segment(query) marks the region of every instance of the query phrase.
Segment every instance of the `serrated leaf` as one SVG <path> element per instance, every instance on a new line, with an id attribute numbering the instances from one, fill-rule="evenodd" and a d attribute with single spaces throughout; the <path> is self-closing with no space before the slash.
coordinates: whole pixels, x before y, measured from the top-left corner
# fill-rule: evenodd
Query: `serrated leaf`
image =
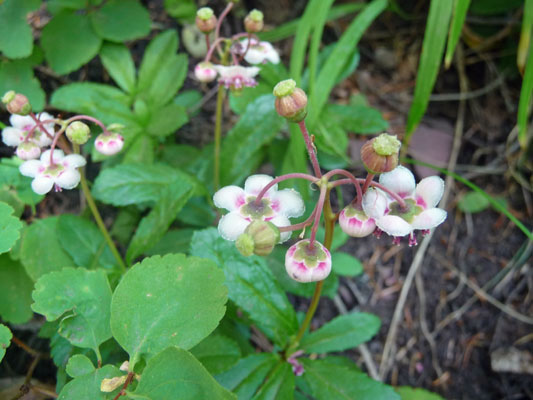
<path id="1" fill-rule="evenodd" d="M 106 275 L 102 270 L 90 271 L 80 268 L 66 268 L 57 272 L 52 272 L 41 277 L 35 284 L 35 289 L 32 295 L 34 302 L 31 309 L 45 316 L 48 321 L 52 321 L 61 318 L 58 332 L 75 346 L 93 349 L 100 359 L 99 345 L 111 337 L 110 316 L 111 290 Z"/>
<path id="2" fill-rule="evenodd" d="M 188 351 L 175 347 L 169 347 L 153 357 L 148 362 L 143 372 L 139 383 L 133 394 L 133 398 L 160 399 L 172 399 L 179 393 L 180 400 L 215 399 L 225 400 L 236 399 L 236 396 L 225 389 L 216 382 L 198 360 L 196 360 Z"/>
<path id="3" fill-rule="evenodd" d="M 76 354 L 71 357 L 68 361 L 66 367 L 66 372 L 70 377 L 74 378 L 88 374 L 94 371 L 95 367 L 87 356 L 80 354 Z"/>
<path id="4" fill-rule="evenodd" d="M 194 190 L 194 186 L 186 180 L 182 180 L 173 182 L 162 190 L 159 200 L 149 214 L 142 219 L 131 241 L 126 254 L 126 260 L 129 264 L 139 255 L 152 247 L 161 239 L 175 219 L 178 213 L 193 194 Z"/>
<path id="5" fill-rule="evenodd" d="M 41 36 L 41 45 L 44 51 L 46 59 L 52 69 L 59 74 L 63 75 L 76 70 L 96 56 L 100 48 L 101 40 L 94 32 L 90 24 L 89 16 L 81 14 L 76 14 L 72 12 L 64 11 L 54 16 L 50 22 L 43 28 Z"/>
<path id="6" fill-rule="evenodd" d="M 237 343 L 228 337 L 218 334 L 214 334 L 209 336 L 190 350 L 191 354 L 198 359 L 207 370 L 213 375 L 221 373 L 229 369 L 238 362 L 241 356 L 241 352 Z"/>
<path id="7" fill-rule="evenodd" d="M 381 325 L 379 318 L 374 315 L 365 313 L 353 313 L 339 316 L 330 321 L 317 330 L 304 337 L 300 343 L 300 348 L 309 353 L 323 353 L 347 350 L 367 341 L 371 338 L 378 332 Z"/>
<path id="8" fill-rule="evenodd" d="M 268 378 L 262 385 L 257 393 L 253 398 L 255 400 L 270 400 L 285 399 L 290 400 L 294 398 L 295 382 L 295 376 L 289 363 L 285 362 L 279 362 L 271 373 L 270 372 Z"/>
<path id="9" fill-rule="evenodd" d="M 12 338 L 12 334 L 8 327 L 2 324 L 0 324 L 0 360 L 1 362 L 5 354 L 7 347 L 9 347 Z"/>
<path id="10" fill-rule="evenodd" d="M 116 42 L 120 42 L 137 39 L 147 35 L 150 31 L 151 22 L 149 12 L 136 0 L 110 0 L 90 15 L 91 22 L 95 32 L 101 37 L 108 40 Z"/>
<path id="11" fill-rule="evenodd" d="M 259 354 L 254 354 L 242 359 L 233 367 L 229 370 L 216 376 L 215 379 L 223 386 L 237 395 L 239 400 L 246 400 L 251 399 L 267 375 L 276 365 L 279 361 L 279 357 L 272 353 L 261 353 Z"/>
<path id="12" fill-rule="evenodd" d="M 21 222 L 17 217 L 12 215 L 15 210 L 9 205 L 3 202 L 0 202 L 0 253 L 4 253 L 9 251 L 14 245 L 20 236 L 20 231 L 23 226 Z"/>
<path id="13" fill-rule="evenodd" d="M 363 272 L 363 266 L 361 262 L 356 258 L 349 254 L 341 252 L 334 252 L 332 255 L 332 267 L 335 273 L 339 275 L 345 276 L 352 277 L 359 275 Z"/>
<path id="14" fill-rule="evenodd" d="M 195 230 L 187 228 L 176 230 L 170 230 L 150 249 L 146 251 L 146 255 L 163 255 L 171 253 L 187 253 L 190 247 L 191 240 Z"/>
<path id="15" fill-rule="evenodd" d="M 64 214 L 59 217 L 56 233 L 57 232 L 59 242 L 64 250 L 71 256 L 77 266 L 89 269 L 93 269 L 99 266 L 110 268 L 116 265 L 116 261 L 113 256 L 103 236 L 96 226 L 90 221 L 76 215 Z"/>
<path id="16" fill-rule="evenodd" d="M 403 387 L 398 387 L 394 390 L 401 396 L 401 400 L 444 400 L 444 398 L 436 394 L 421 388 L 414 388 L 406 386 L 401 386 Z"/>
<path id="17" fill-rule="evenodd" d="M 23 163 L 17 156 L 11 159 L 7 158 L 2 158 L 0 161 L 0 186 L 15 193 L 18 199 L 25 204 L 34 205 L 40 202 L 45 196 L 35 194 L 31 188 L 31 178 L 20 175 L 19 166 Z"/>
<path id="18" fill-rule="evenodd" d="M 7 60 L 0 62 L 0 92 L 4 93 L 10 90 L 14 90 L 18 93 L 24 94 L 29 100 L 34 111 L 40 111 L 44 108 L 45 102 L 45 94 L 41 87 L 39 80 L 35 78 L 31 64 L 28 58 L 20 60 L 9 61 Z"/>
<path id="19" fill-rule="evenodd" d="M 136 75 L 135 66 L 130 51 L 126 46 L 119 44 L 105 43 L 100 50 L 100 57 L 104 66 L 117 85 L 125 91 L 131 93 L 134 91 L 136 82 Z"/>
<path id="20" fill-rule="evenodd" d="M 263 332 L 279 346 L 283 347 L 291 335 L 297 331 L 298 327 L 295 313 L 284 292 L 277 282 L 263 259 L 256 256 L 248 257 L 243 257 L 235 247 L 234 243 L 222 239 L 216 228 L 211 228 L 196 232 L 191 243 L 191 254 L 213 260 L 222 268 L 226 277 L 226 283 L 229 289 L 229 298 L 244 310 Z"/>
<path id="21" fill-rule="evenodd" d="M 101 368 L 97 369 L 90 373 L 77 377 L 65 385 L 59 394 L 58 400 L 108 400 L 113 399 L 120 389 L 118 389 L 111 393 L 103 393 L 100 389 L 103 379 L 108 379 L 124 375 L 117 367 L 110 365 L 105 365 Z"/>
<path id="22" fill-rule="evenodd" d="M 5 0 L 0 6 L 0 21 L 3 21 L 0 25 L 0 50 L 6 57 L 13 58 L 22 58 L 31 55 L 33 47 L 33 35 L 32 30 L 27 21 L 27 14 L 40 7 L 41 0 Z"/>
<path id="23" fill-rule="evenodd" d="M 7 322 L 18 324 L 24 323 L 30 320 L 34 316 L 31 307 L 32 302 L 31 293 L 33 289 L 33 283 L 26 273 L 22 265 L 18 262 L 13 260 L 6 254 L 0 256 L 0 315 L 2 319 Z"/>
<path id="24" fill-rule="evenodd" d="M 25 233 L 22 239 L 20 252 L 21 258 L 21 262 L 24 266 L 30 278 L 35 281 L 45 274 L 49 272 L 61 270 L 64 267 L 70 267 L 76 265 L 69 255 L 64 251 L 59 242 L 56 232 L 58 221 L 58 217 L 49 217 L 34 222 L 25 229 Z"/>
<path id="25" fill-rule="evenodd" d="M 224 275 L 212 261 L 195 257 L 187 257 L 182 254 L 171 254 L 163 257 L 155 256 L 145 259 L 128 270 L 114 292 L 111 308 L 111 326 L 115 339 L 130 354 L 130 369 L 134 366 L 141 356 L 149 357 L 153 356 L 168 346 L 176 345 L 186 349 L 193 347 L 213 331 L 224 314 L 227 297 L 227 289 L 224 285 Z"/>
<path id="26" fill-rule="evenodd" d="M 152 114 L 146 129 L 150 135 L 158 137 L 164 137 L 176 132 L 179 128 L 188 122 L 189 120 L 185 107 L 172 103 L 167 104 L 167 105 L 157 108 Z"/>
<path id="27" fill-rule="evenodd" d="M 400 400 L 400 396 L 396 394 L 392 388 L 380 382 L 371 379 L 363 373 L 355 371 L 351 369 L 321 360 L 312 360 L 303 358 L 299 360 L 304 366 L 305 372 L 300 379 L 304 379 L 311 389 L 313 397 L 317 400 L 329 400 L 333 399 L 340 400 L 351 400 L 355 399 L 360 400 Z"/>

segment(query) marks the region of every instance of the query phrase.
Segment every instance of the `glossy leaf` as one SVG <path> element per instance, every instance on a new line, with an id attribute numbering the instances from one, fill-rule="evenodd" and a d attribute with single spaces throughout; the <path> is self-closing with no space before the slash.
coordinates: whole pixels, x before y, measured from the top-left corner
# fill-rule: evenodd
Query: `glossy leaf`
<path id="1" fill-rule="evenodd" d="M 105 68 L 110 75 L 120 88 L 129 93 L 134 92 L 136 81 L 136 75 L 135 66 L 130 51 L 126 46 L 119 44 L 105 43 L 100 50 L 100 57 Z"/>
<path id="2" fill-rule="evenodd" d="M 15 210 L 9 205 L 3 202 L 0 202 L 0 253 L 4 253 L 9 251 L 14 245 L 20 236 L 20 231 L 23 226 L 21 222 L 17 217 L 12 215 Z"/>
<path id="3" fill-rule="evenodd" d="M 295 376 L 289 363 L 285 362 L 278 362 L 274 369 L 269 373 L 268 378 L 262 385 L 257 393 L 253 398 L 255 400 L 270 400 L 285 399 L 289 400 L 293 398 L 295 387 Z"/>
<path id="4" fill-rule="evenodd" d="M 101 39 L 94 32 L 88 16 L 65 11 L 55 15 L 49 23 L 43 28 L 41 36 L 41 45 L 44 51 L 46 59 L 53 70 L 60 75 L 66 74 L 76 70 L 96 56 L 101 46 Z"/>
<path id="5" fill-rule="evenodd" d="M 179 128 L 188 122 L 189 120 L 185 107 L 172 103 L 160 107 L 153 112 L 147 125 L 147 132 L 151 135 L 157 137 L 164 137 L 176 132 Z"/>
<path id="6" fill-rule="evenodd" d="M 52 272 L 41 277 L 35 284 L 35 289 L 32 295 L 34 302 L 31 309 L 45 316 L 49 322 L 61 318 L 59 325 L 59 334 L 71 342 L 74 346 L 93 349 L 99 358 L 99 346 L 105 341 L 111 337 L 110 316 L 111 290 L 106 275 L 102 270 L 90 271 L 80 268 L 65 268 L 60 271 Z"/>
<path id="7" fill-rule="evenodd" d="M 363 265 L 358 259 L 347 253 L 341 252 L 334 252 L 332 255 L 332 265 L 333 271 L 339 275 L 344 276 L 353 277 L 359 275 L 363 273 Z"/>
<path id="8" fill-rule="evenodd" d="M 329 121 L 334 122 L 348 132 L 359 134 L 367 134 L 378 133 L 388 129 L 389 125 L 387 121 L 383 119 L 381 112 L 374 108 L 362 105 L 351 105 L 329 104 L 324 109 L 322 119 L 325 127 L 329 127 Z"/>
<path id="9" fill-rule="evenodd" d="M 443 55 L 454 2 L 450 1 L 446 1 L 432 0 L 430 6 L 418 69 L 413 101 L 409 112 L 404 143 L 408 144 L 411 136 L 414 132 L 425 112 L 435 83 Z"/>
<path id="10" fill-rule="evenodd" d="M 229 298 L 245 311 L 263 332 L 277 344 L 281 347 L 285 344 L 291 335 L 297 331 L 298 327 L 295 313 L 293 308 L 263 259 L 256 256 L 244 257 L 239 253 L 234 244 L 221 238 L 215 228 L 210 228 L 205 230 L 196 232 L 191 243 L 191 254 L 213 260 L 222 268 L 226 277 L 226 284 L 229 289 Z"/>
<path id="11" fill-rule="evenodd" d="M 475 213 L 480 212 L 488 208 L 490 204 L 486 197 L 479 193 L 474 191 L 471 191 L 461 197 L 458 203 L 458 206 L 461 211 L 468 213 Z"/>
<path id="12" fill-rule="evenodd" d="M 151 22 L 149 12 L 136 0 L 111 0 L 106 2 L 94 12 L 90 14 L 91 22 L 96 33 L 103 38 L 115 42 L 120 42 L 137 39 L 147 35 L 150 31 Z"/>
<path id="13" fill-rule="evenodd" d="M 453 7 L 453 14 L 448 35 L 445 58 L 445 67 L 448 68 L 450 67 L 455 49 L 461 34 L 466 17 L 467 12 L 470 5 L 471 0 L 455 0 Z"/>
<path id="14" fill-rule="evenodd" d="M 223 335 L 218 334 L 214 334 L 209 336 L 190 350 L 192 355 L 197 358 L 208 371 L 211 374 L 219 374 L 229 369 L 237 363 L 241 356 L 241 352 L 237 343 L 232 339 Z"/>
<path id="15" fill-rule="evenodd" d="M 398 387 L 394 390 L 401 396 L 401 400 L 444 400 L 444 398 L 436 394 L 421 388 L 414 388 L 406 386 L 401 386 L 403 387 Z"/>
<path id="16" fill-rule="evenodd" d="M 41 0 L 6 0 L 1 4 L 0 11 L 0 21 L 3 21 L 0 25 L 0 50 L 7 58 L 21 58 L 30 56 L 33 48 L 33 35 L 32 30 L 27 21 L 27 14 L 39 8 Z"/>
<path id="17" fill-rule="evenodd" d="M 0 62 L 0 92 L 4 93 L 10 90 L 14 90 L 19 93 L 23 94 L 28 98 L 32 105 L 33 111 L 40 111 L 44 108 L 45 102 L 45 94 L 41 87 L 39 80 L 34 75 L 31 62 L 27 59 L 9 61 L 7 60 Z"/>
<path id="18" fill-rule="evenodd" d="M 32 300 L 31 295 L 33 288 L 33 283 L 26 273 L 22 265 L 18 262 L 13 260 L 6 254 L 0 256 L 0 315 L 3 321 L 18 324 L 24 323 L 28 321 L 33 317 L 33 313 L 31 309 Z"/>
<path id="19" fill-rule="evenodd" d="M 144 253 L 147 255 L 163 255 L 171 253 L 187 253 L 190 247 L 191 240 L 195 230 L 188 228 L 182 228 L 184 229 L 170 230 L 151 248 Z"/>
<path id="20" fill-rule="evenodd" d="M 300 348 L 310 353 L 323 353 L 347 350 L 367 341 L 373 337 L 379 330 L 381 324 L 379 318 L 374 315 L 365 313 L 353 313 L 339 316 L 330 321 L 320 328 L 304 337 L 300 343 Z"/>
<path id="21" fill-rule="evenodd" d="M 5 354 L 7 347 L 9 347 L 12 338 L 12 334 L 8 327 L 2 324 L 0 324 L 0 360 L 1 362 Z"/>
<path id="22" fill-rule="evenodd" d="M 138 385 L 133 394 L 132 398 L 153 399 L 173 399 L 178 393 L 180 400 L 215 399 L 226 400 L 235 399 L 237 397 L 218 384 L 198 360 L 187 351 L 176 347 L 169 347 L 149 360 L 143 372 Z"/>
<path id="23" fill-rule="evenodd" d="M 224 314 L 227 297 L 227 289 L 224 285 L 224 275 L 212 261 L 195 257 L 187 257 L 182 254 L 171 254 L 163 257 L 155 256 L 145 259 L 128 270 L 114 292 L 111 309 L 111 326 L 115 339 L 130 354 L 130 368 L 134 366 L 141 356 L 151 357 L 169 346 L 175 345 L 187 349 L 191 348 L 212 332 Z"/>
<path id="24" fill-rule="evenodd" d="M 91 373 L 95 370 L 95 367 L 87 356 L 80 354 L 76 354 L 69 359 L 66 368 L 66 372 L 70 377 L 74 378 Z"/>
<path id="25" fill-rule="evenodd" d="M 104 365 L 102 368 L 96 369 L 91 373 L 79 376 L 69 382 L 64 386 L 59 394 L 58 400 L 108 400 L 113 399 L 120 389 L 118 389 L 111 393 L 102 392 L 100 389 L 103 379 L 107 379 L 122 376 L 124 373 L 114 366 L 110 365 Z"/>
<path id="26" fill-rule="evenodd" d="M 58 271 L 65 267 L 73 267 L 75 263 L 68 254 L 64 251 L 59 242 L 56 231 L 58 222 L 58 217 L 50 217 L 33 222 L 26 230 L 22 239 L 20 252 L 21 256 L 21 261 L 25 268 L 30 278 L 35 281 L 48 272 Z"/>

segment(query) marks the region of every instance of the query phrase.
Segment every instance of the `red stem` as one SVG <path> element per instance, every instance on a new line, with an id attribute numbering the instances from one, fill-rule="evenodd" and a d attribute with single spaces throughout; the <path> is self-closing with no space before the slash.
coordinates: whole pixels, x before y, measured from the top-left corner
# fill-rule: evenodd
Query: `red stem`
<path id="1" fill-rule="evenodd" d="M 368 173 L 364 183 L 363 190 L 362 188 L 363 193 L 365 193 L 373 179 L 375 175 L 370 173 Z"/>
<path id="2" fill-rule="evenodd" d="M 298 230 L 303 228 L 307 226 L 312 223 L 313 219 L 317 210 L 316 205 L 314 209 L 308 218 L 303 222 L 296 224 L 283 227 L 278 227 L 279 231 L 282 232 Z"/>
<path id="3" fill-rule="evenodd" d="M 44 126 L 42 121 L 41 121 L 36 117 L 34 113 L 29 113 L 30 116 L 34 121 L 39 128 L 42 128 L 43 132 L 51 139 L 53 139 L 54 136 L 50 134 Z"/>
<path id="4" fill-rule="evenodd" d="M 274 179 L 265 186 L 259 193 L 255 200 L 256 205 L 259 205 L 262 198 L 266 193 L 269 189 L 278 183 L 288 179 L 295 179 L 299 178 L 308 180 L 315 183 L 319 180 L 317 178 L 311 175 L 303 173 L 292 173 L 290 174 L 283 175 Z"/>
<path id="5" fill-rule="evenodd" d="M 126 394 L 125 391 L 128 386 L 132 381 L 134 377 L 134 372 L 129 372 L 126 380 L 122 388 L 119 392 L 114 398 L 113 400 L 117 400 L 122 396 Z"/>
<path id="6" fill-rule="evenodd" d="M 298 124 L 302 133 L 308 153 L 312 163 L 314 172 L 317 177 L 321 178 L 322 176 L 319 165 L 314 146 L 311 140 L 304 119 Z"/>
<path id="7" fill-rule="evenodd" d="M 351 180 L 354 185 L 356 189 L 357 195 L 357 205 L 361 205 L 363 193 L 361 188 L 361 184 L 358 179 L 353 176 L 350 172 L 342 169 L 334 169 L 325 174 L 324 177 L 325 177 L 329 180 L 332 176 L 337 175 L 341 175 L 345 176 Z"/>
<path id="8" fill-rule="evenodd" d="M 210 40 L 208 32 L 207 34 L 205 34 L 206 45 L 207 47 L 207 51 L 209 51 L 211 46 L 210 45 Z"/>
<path id="9" fill-rule="evenodd" d="M 98 125 L 102 128 L 104 133 L 108 133 L 108 131 L 105 125 L 99 120 L 95 118 L 85 115 L 77 115 L 79 116 L 72 117 L 65 121 L 66 123 L 70 123 L 77 120 L 86 120 L 94 123 Z"/>
<path id="10" fill-rule="evenodd" d="M 399 195 L 382 185 L 376 182 L 371 181 L 369 185 L 380 189 L 388 194 L 395 200 L 399 203 L 401 208 L 405 208 L 406 206 L 405 201 Z M 341 179 L 330 183 L 331 187 L 332 188 L 345 184 L 351 184 L 354 182 L 350 179 Z M 361 183 L 365 181 L 366 180 L 362 179 L 356 179 Z"/>
<path id="11" fill-rule="evenodd" d="M 321 188 L 319 199 L 316 206 L 313 225 L 312 228 L 310 237 L 309 248 L 313 249 L 317 231 L 320 221 L 320 219 L 324 205 L 327 189 L 327 185 L 322 185 Z"/>
<path id="12" fill-rule="evenodd" d="M 220 42 L 221 42 L 227 39 L 224 38 L 217 38 L 213 43 L 213 44 L 209 49 L 204 60 L 206 62 L 210 61 L 211 58 L 215 48 L 217 48 Z"/>
<path id="13" fill-rule="evenodd" d="M 220 31 L 221 25 L 223 21 L 233 7 L 233 2 L 229 2 L 226 7 L 221 14 L 217 22 L 217 24 L 215 32 L 215 42 L 219 39 L 220 35 Z M 220 52 L 221 50 L 217 42 L 217 49 L 218 47 Z M 215 45 L 212 46 L 215 47 Z"/>

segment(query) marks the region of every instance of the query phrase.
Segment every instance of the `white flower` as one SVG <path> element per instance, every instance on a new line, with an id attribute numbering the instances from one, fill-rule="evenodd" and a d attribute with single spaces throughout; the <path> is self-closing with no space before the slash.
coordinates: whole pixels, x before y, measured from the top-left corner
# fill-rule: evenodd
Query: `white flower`
<path id="1" fill-rule="evenodd" d="M 285 259 L 285 264 L 286 270 L 289 276 L 296 281 L 305 283 L 324 280 L 330 274 L 332 264 L 331 255 L 327 248 L 315 240 L 311 249 L 310 244 L 310 240 L 306 239 L 297 242 L 288 249 Z"/>
<path id="2" fill-rule="evenodd" d="M 397 238 L 409 235 L 409 245 L 416 245 L 415 230 L 422 230 L 425 234 L 431 229 L 441 224 L 446 218 L 447 214 L 445 210 L 436 207 L 444 192 L 444 182 L 439 176 L 433 176 L 422 179 L 416 186 L 414 175 L 404 166 L 399 166 L 390 172 L 380 174 L 380 183 L 389 190 L 395 193 L 404 200 L 407 207 L 403 210 L 398 201 L 387 195 L 383 191 L 375 189 L 368 189 L 363 198 L 363 209 L 367 215 L 375 219 L 377 227 L 388 234 Z"/>
<path id="3" fill-rule="evenodd" d="M 256 87 L 257 81 L 253 78 L 258 74 L 260 70 L 258 67 L 245 67 L 237 65 L 232 66 L 214 65 L 214 69 L 220 74 L 219 83 L 227 88 L 238 91 L 246 87 Z"/>
<path id="4" fill-rule="evenodd" d="M 65 156 L 62 150 L 54 150 L 53 157 L 53 164 L 50 163 L 50 156 L 51 150 L 47 150 L 41 155 L 40 160 L 30 160 L 23 163 L 19 168 L 22 175 L 34 178 L 31 185 L 34 192 L 38 194 L 44 194 L 48 192 L 55 186 L 56 191 L 63 189 L 72 189 L 76 187 L 80 180 L 80 174 L 77 168 L 84 166 L 87 162 L 81 155 L 73 154 Z"/>
<path id="5" fill-rule="evenodd" d="M 15 147 L 22 143 L 30 131 L 36 124 L 30 116 L 12 115 L 10 118 L 10 122 L 12 126 L 5 127 L 2 131 L 2 140 L 6 145 Z M 48 146 L 52 143 L 52 139 L 50 138 L 43 132 L 37 128 L 34 131 L 31 141 L 40 147 L 44 147 Z M 54 118 L 53 116 L 47 113 L 43 112 L 38 117 L 40 121 L 50 120 Z M 46 123 L 44 126 L 50 135 L 54 135 L 54 123 Z"/>
<path id="6" fill-rule="evenodd" d="M 339 224 L 343 232 L 353 237 L 364 237 L 373 233 L 376 227 L 375 220 L 367 216 L 363 210 L 356 208 L 354 205 L 350 204 L 344 208 L 339 215 Z"/>
<path id="7" fill-rule="evenodd" d="M 270 62 L 277 65 L 280 61 L 280 57 L 278 53 L 270 43 L 265 41 L 258 41 L 252 38 L 250 41 L 250 47 L 248 47 L 249 40 L 246 38 L 240 42 L 243 53 L 248 48 L 248 50 L 244 56 L 244 60 L 250 64 L 260 64 Z"/>
<path id="8" fill-rule="evenodd" d="M 216 78 L 217 72 L 211 62 L 201 62 L 195 66 L 194 72 L 195 76 L 198 81 L 206 83 L 211 82 Z"/>
<path id="9" fill-rule="evenodd" d="M 113 132 L 109 132 L 107 133 L 101 133 L 95 140 L 95 146 L 96 150 L 102 154 L 107 155 L 113 155 L 121 151 L 124 145 L 124 138 L 120 134 Z"/>
<path id="10" fill-rule="evenodd" d="M 217 207 L 226 209 L 230 212 L 221 218 L 218 226 L 219 232 L 224 239 L 234 241 L 243 233 L 248 225 L 254 220 L 261 220 L 268 221 L 279 227 L 290 226 L 289 218 L 301 216 L 305 209 L 303 201 L 299 193 L 292 189 L 277 190 L 277 184 L 270 188 L 265 194 L 258 205 L 254 204 L 256 197 L 267 184 L 274 179 L 269 176 L 260 174 L 248 177 L 245 182 L 244 189 L 233 185 L 224 187 L 215 193 L 213 199 L 214 203 Z M 280 243 L 286 241 L 290 236 L 290 232 L 282 232 L 280 236 Z"/>
<path id="11" fill-rule="evenodd" d="M 41 148 L 31 141 L 26 141 L 19 144 L 16 150 L 16 154 L 20 159 L 25 160 L 38 159 L 41 153 Z"/>

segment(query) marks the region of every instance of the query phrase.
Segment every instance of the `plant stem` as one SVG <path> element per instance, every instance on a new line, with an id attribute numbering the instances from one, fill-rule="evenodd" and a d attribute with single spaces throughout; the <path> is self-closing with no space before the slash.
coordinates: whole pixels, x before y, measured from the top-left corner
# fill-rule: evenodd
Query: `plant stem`
<path id="1" fill-rule="evenodd" d="M 368 173 L 364 183 L 363 190 L 362 188 L 363 193 L 365 193 L 373 179 L 375 175 L 370 173 Z"/>
<path id="2" fill-rule="evenodd" d="M 222 112 L 224 96 L 224 88 L 221 84 L 218 89 L 216 108 L 216 113 L 214 145 L 214 190 L 217 191 L 220 185 L 220 158 L 221 136 L 222 116 Z"/>
<path id="3" fill-rule="evenodd" d="M 315 149 L 314 145 L 312 142 L 304 120 L 298 123 L 298 125 L 301 131 L 304 138 L 305 143 L 313 168 L 315 175 L 320 178 L 322 176 Z"/>
<path id="4" fill-rule="evenodd" d="M 259 193 L 256 198 L 255 202 L 258 206 L 262 198 L 268 190 L 278 183 L 290 179 L 295 179 L 299 178 L 301 179 L 305 179 L 315 184 L 319 179 L 311 175 L 303 173 L 291 173 L 284 175 L 280 176 L 274 179 L 265 186 Z"/>
<path id="5" fill-rule="evenodd" d="M 110 249 L 120 268 L 122 272 L 126 272 L 126 266 L 111 237 L 104 223 L 93 198 L 87 183 L 85 175 L 85 168 L 80 168 L 80 183 L 85 197 L 95 220 Z M 73 143 L 74 152 L 78 154 L 80 153 L 79 145 Z"/>

